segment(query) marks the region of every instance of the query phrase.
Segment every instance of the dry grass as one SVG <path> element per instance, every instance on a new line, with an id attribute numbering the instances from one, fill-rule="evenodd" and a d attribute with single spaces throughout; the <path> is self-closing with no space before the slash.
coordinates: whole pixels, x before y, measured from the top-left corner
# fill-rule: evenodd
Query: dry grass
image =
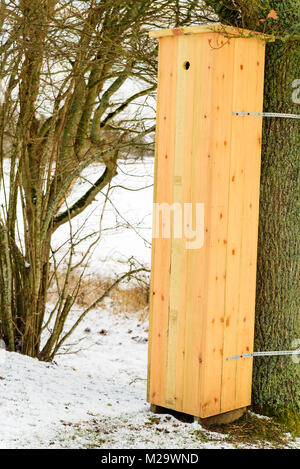
<path id="1" fill-rule="evenodd" d="M 111 300 L 111 308 L 114 314 L 126 313 L 131 315 L 139 313 L 140 317 L 140 321 L 146 319 L 148 313 L 149 291 L 149 284 L 145 278 L 142 282 L 132 281 L 124 285 L 118 285 L 110 292 L 108 296 Z M 80 281 L 80 285 L 76 301 L 76 305 L 85 308 L 98 299 L 108 288 L 114 282 L 114 278 L 104 278 L 99 275 L 85 275 Z M 73 272 L 70 276 L 67 293 L 72 293 L 77 287 L 80 277 L 79 273 Z M 56 282 L 54 278 L 48 291 L 48 302 L 55 303 L 58 296 Z M 66 272 L 60 271 L 57 276 L 58 282 L 61 289 L 63 286 Z"/>
<path id="2" fill-rule="evenodd" d="M 248 411 L 244 416 L 237 421 L 230 424 L 218 425 L 209 426 L 209 430 L 212 431 L 225 434 L 227 442 L 235 444 L 241 443 L 247 445 L 254 445 L 258 448 L 288 448 L 293 442 L 292 437 L 289 433 L 289 429 L 283 424 L 271 418 L 264 418 Z"/>

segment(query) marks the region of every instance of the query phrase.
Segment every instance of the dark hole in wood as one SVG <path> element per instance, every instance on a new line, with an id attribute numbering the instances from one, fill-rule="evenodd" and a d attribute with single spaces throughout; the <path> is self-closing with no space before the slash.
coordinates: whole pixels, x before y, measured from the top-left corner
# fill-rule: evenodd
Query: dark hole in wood
<path id="1" fill-rule="evenodd" d="M 189 63 L 191 62 L 187 61 L 184 63 L 184 67 L 187 71 L 189 69 L 191 64 Z"/>

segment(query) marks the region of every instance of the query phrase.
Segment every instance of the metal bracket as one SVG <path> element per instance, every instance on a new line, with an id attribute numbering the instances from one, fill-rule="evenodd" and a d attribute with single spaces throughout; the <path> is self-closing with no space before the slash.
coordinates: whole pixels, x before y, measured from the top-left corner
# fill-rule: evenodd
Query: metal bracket
<path id="1" fill-rule="evenodd" d="M 258 113 L 252 112 L 233 112 L 233 116 L 250 117 L 254 116 L 255 117 L 274 117 L 285 118 L 300 119 L 300 115 L 294 114 L 275 113 L 267 112 Z"/>
<path id="2" fill-rule="evenodd" d="M 252 357 L 269 356 L 273 356 L 292 355 L 300 355 L 300 349 L 296 349 L 298 350 L 280 351 L 272 351 L 254 352 L 235 356 L 226 358 L 227 361 L 237 360 L 238 359 Z"/>

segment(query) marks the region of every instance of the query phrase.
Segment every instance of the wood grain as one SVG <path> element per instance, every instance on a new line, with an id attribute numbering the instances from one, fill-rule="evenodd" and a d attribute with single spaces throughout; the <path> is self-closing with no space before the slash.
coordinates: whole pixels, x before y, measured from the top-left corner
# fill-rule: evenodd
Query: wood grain
<path id="1" fill-rule="evenodd" d="M 169 239 L 161 238 L 153 239 L 150 314 L 148 381 L 148 400 L 153 404 L 205 418 L 249 405 L 251 396 L 252 359 L 227 362 L 226 357 L 253 350 L 256 265 L 262 118 L 233 117 L 233 111 L 262 112 L 265 42 L 257 38 L 228 38 L 210 30 L 202 29 L 201 34 L 194 28 L 183 34 L 160 35 L 155 177 L 154 201 L 158 203 L 177 204 L 184 214 L 184 204 L 193 203 L 192 226 L 196 226 L 195 209 L 196 203 L 205 203 L 204 228 L 205 232 L 204 247 L 187 250 L 187 237 L 176 238 L 175 218 L 171 218 L 171 235 Z M 185 229 L 183 216 L 181 228 Z"/>
<path id="2" fill-rule="evenodd" d="M 158 405 L 165 405 L 166 370 L 168 331 L 170 270 L 171 250 L 171 240 L 166 238 L 153 239 L 153 247 L 150 302 L 149 353 L 148 380 L 148 400 L 152 403 Z M 158 203 L 172 203 L 175 142 L 175 116 L 177 76 L 177 39 L 167 38 L 159 45 L 158 100 L 156 146 L 156 169 L 154 201 Z"/>
<path id="3" fill-rule="evenodd" d="M 192 157 L 192 134 L 193 124 L 192 120 L 195 74 L 194 66 L 195 58 L 195 51 L 187 37 L 178 38 L 177 73 L 176 114 L 175 158 L 174 165 L 173 198 L 173 202 L 181 207 L 181 215 L 184 211 L 184 204 L 190 201 L 190 184 Z M 182 237 L 178 239 L 174 237 L 175 233 L 173 225 L 171 245 L 170 288 L 170 303 L 168 337 L 167 383 L 166 392 L 166 405 L 179 410 L 181 398 L 179 388 L 176 389 L 177 378 L 182 374 L 182 361 L 184 357 L 184 351 L 182 351 L 182 340 L 184 336 L 186 310 L 187 252 L 185 245 L 186 241 L 184 236 L 183 217 L 181 217 L 181 225 Z M 190 69 L 185 68 L 185 62 L 190 62 Z"/>

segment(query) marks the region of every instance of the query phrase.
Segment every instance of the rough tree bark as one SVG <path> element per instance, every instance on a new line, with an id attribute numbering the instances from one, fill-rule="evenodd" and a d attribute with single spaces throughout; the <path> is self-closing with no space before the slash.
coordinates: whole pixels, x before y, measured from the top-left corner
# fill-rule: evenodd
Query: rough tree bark
<path id="1" fill-rule="evenodd" d="M 256 313 L 255 350 L 292 350 L 293 341 L 300 338 L 299 291 L 299 175 L 300 136 L 298 120 L 290 119 L 271 118 L 264 120 L 260 204 Z M 284 420 L 292 422 L 300 431 L 300 366 L 290 357 L 267 357 L 254 360 L 253 393 L 253 402 L 267 414 L 276 414 Z M 297 113 L 299 109 L 292 101 L 292 84 L 299 74 L 300 52 L 299 43 L 287 44 L 276 42 L 267 46 L 265 79 L 264 106 L 265 111 Z"/>

